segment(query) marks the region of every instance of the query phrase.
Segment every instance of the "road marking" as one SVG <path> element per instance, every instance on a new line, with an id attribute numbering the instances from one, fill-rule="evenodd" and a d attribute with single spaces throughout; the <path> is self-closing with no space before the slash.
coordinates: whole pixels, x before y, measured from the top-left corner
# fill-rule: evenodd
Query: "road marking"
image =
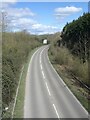
<path id="1" fill-rule="evenodd" d="M 40 65 L 41 63 L 41 58 L 40 60 Z"/>
<path id="2" fill-rule="evenodd" d="M 40 56 L 40 65 L 42 73 L 44 80 L 46 79 L 45 76 L 41 62 L 41 56 L 43 52 L 46 48 L 45 48 L 41 51 Z M 55 104 L 53 104 L 54 109 L 58 118 L 59 120 L 60 118 L 56 108 Z M 47 82 L 45 82 L 48 93 L 51 98 L 51 95 Z"/>
<path id="3" fill-rule="evenodd" d="M 41 52 L 40 54 L 40 65 L 41 63 Z"/>
<path id="4" fill-rule="evenodd" d="M 31 64 L 35 55 L 38 51 L 42 49 L 42 47 L 39 48 L 35 51 L 31 57 L 31 58 L 29 62 L 28 70 L 27 71 L 26 79 L 27 81 L 27 78 L 30 73 L 30 70 L 29 72 L 31 65 Z M 24 116 L 25 118 L 25 113 L 26 109 L 25 104 L 26 106 L 26 98 L 25 96 L 24 103 Z M 26 90 L 27 86 L 27 82 L 26 81 L 25 89 L 25 94 L 27 90 L 27 88 Z"/>
<path id="5" fill-rule="evenodd" d="M 56 108 L 55 104 L 53 104 L 54 109 L 58 118 L 60 118 Z"/>
<path id="6" fill-rule="evenodd" d="M 42 66 L 42 64 L 40 64 L 41 71 L 43 69 Z"/>
<path id="7" fill-rule="evenodd" d="M 45 82 L 47 90 L 48 90 L 49 96 L 51 96 L 51 94 L 47 84 L 47 82 Z"/>
<path id="8" fill-rule="evenodd" d="M 41 63 L 41 57 L 42 53 L 45 48 L 40 52 L 40 65 Z"/>
<path id="9" fill-rule="evenodd" d="M 41 59 L 41 55 L 40 53 L 40 57 Z"/>
<path id="10" fill-rule="evenodd" d="M 41 58 L 42 53 L 46 48 L 45 48 L 41 51 L 40 56 Z"/>
<path id="11" fill-rule="evenodd" d="M 45 75 L 42 69 L 42 74 L 44 79 L 45 79 Z"/>
<path id="12" fill-rule="evenodd" d="M 45 78 L 45 74 L 44 74 L 42 65 L 41 58 L 42 52 L 47 48 L 44 48 L 40 53 L 40 67 L 42 72 L 43 78 L 44 80 Z"/>
<path id="13" fill-rule="evenodd" d="M 70 94 L 72 94 L 72 95 L 74 98 L 82 108 L 88 116 L 88 113 L 86 109 L 84 108 L 80 102 L 71 91 L 65 83 L 61 78 L 51 63 L 49 58 L 47 54 L 47 56 L 48 60 L 52 68 L 57 75 L 59 79 L 60 79 L 64 86 L 66 86 L 66 87 Z"/>

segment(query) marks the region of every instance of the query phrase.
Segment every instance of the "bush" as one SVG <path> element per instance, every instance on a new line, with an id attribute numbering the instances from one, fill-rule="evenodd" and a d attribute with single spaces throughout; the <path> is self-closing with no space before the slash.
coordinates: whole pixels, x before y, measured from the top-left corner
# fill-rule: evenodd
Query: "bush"
<path id="1" fill-rule="evenodd" d="M 9 106 L 13 99 L 14 99 L 14 95 L 16 91 L 17 85 L 19 80 L 20 72 L 22 71 L 20 71 L 24 63 L 27 62 L 27 58 L 30 51 L 36 47 L 41 45 L 41 43 L 37 40 L 35 40 L 35 36 L 31 35 L 27 33 L 21 32 L 17 32 L 19 33 L 3 33 L 2 36 L 2 105 L 3 109 L 8 106 Z"/>
<path id="2" fill-rule="evenodd" d="M 54 62 L 55 60 L 57 64 L 64 65 L 62 64 L 66 65 L 69 65 L 70 64 L 72 60 L 72 56 L 67 48 L 63 47 L 63 48 L 52 46 L 50 48 L 50 52 L 54 59 Z"/>
<path id="3" fill-rule="evenodd" d="M 88 69 L 88 62 L 83 63 L 78 57 L 72 55 L 68 49 L 64 47 L 57 47 L 56 45 L 56 47 L 52 45 L 50 48 L 50 52 L 52 57 L 52 60 L 55 61 L 56 65 L 57 64 L 68 66 L 66 67 L 75 75 L 81 79 L 79 80 L 81 80 L 86 84 L 90 86 L 89 76 L 88 72 L 89 74 Z"/>
<path id="4" fill-rule="evenodd" d="M 89 85 L 89 81 L 88 68 L 88 62 L 82 63 L 79 58 L 75 58 L 74 56 L 72 67 L 71 65 L 72 71 L 73 73 L 80 78 L 81 78 L 81 79 L 85 84 Z"/>
<path id="5" fill-rule="evenodd" d="M 67 48 L 57 48 L 57 54 L 55 55 L 56 57 L 55 58 L 58 64 L 63 65 L 61 64 L 68 65 L 69 64 L 71 57 L 71 55 Z"/>

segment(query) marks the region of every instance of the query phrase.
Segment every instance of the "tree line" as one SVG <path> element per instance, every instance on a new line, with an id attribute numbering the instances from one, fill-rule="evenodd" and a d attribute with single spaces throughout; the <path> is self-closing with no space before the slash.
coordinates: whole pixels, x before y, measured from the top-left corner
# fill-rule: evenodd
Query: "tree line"
<path id="1" fill-rule="evenodd" d="M 53 39 L 52 44 L 50 48 L 50 55 L 52 59 L 53 62 L 52 63 L 58 64 L 63 66 L 65 65 L 68 70 L 80 80 L 85 84 L 90 87 L 89 74 L 89 67 L 90 51 L 90 13 L 85 13 L 77 19 L 72 21 L 72 22 L 66 24 L 63 29 L 61 33 L 59 33 L 57 33 L 53 35 L 49 36 L 49 39 Z M 59 34 L 59 38 L 58 35 L 58 34 Z"/>
<path id="2" fill-rule="evenodd" d="M 63 45 L 67 47 L 73 54 L 78 56 L 83 63 L 87 61 L 89 58 L 89 49 L 90 43 L 89 45 L 90 39 L 90 13 L 84 13 L 82 17 L 81 15 L 77 20 L 73 20 L 71 23 L 67 23 L 63 29 L 62 34 L 61 32 L 62 41 L 61 41 Z"/>

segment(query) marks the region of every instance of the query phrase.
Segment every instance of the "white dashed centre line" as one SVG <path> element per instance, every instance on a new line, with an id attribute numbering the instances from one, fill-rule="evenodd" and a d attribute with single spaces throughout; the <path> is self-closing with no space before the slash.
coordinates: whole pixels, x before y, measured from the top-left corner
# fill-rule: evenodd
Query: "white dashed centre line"
<path id="1" fill-rule="evenodd" d="M 51 94 L 47 84 L 47 82 L 45 83 L 46 85 L 46 87 L 50 96 L 51 96 Z"/>
<path id="2" fill-rule="evenodd" d="M 54 103 L 53 106 L 58 118 L 60 118 L 55 105 Z"/>
<path id="3" fill-rule="evenodd" d="M 42 65 L 40 63 L 41 71 L 42 69 Z"/>
<path id="4" fill-rule="evenodd" d="M 42 52 L 45 50 L 43 49 L 40 54 L 40 66 L 42 74 L 44 80 L 46 80 L 46 79 L 43 69 L 41 59 Z M 51 95 L 47 82 L 44 81 L 46 85 L 47 90 L 50 97 L 51 97 Z M 54 109 L 58 118 L 60 118 L 56 108 L 55 104 L 53 104 Z"/>
<path id="5" fill-rule="evenodd" d="M 40 60 L 40 65 L 41 63 L 41 58 Z"/>
<path id="6" fill-rule="evenodd" d="M 45 80 L 45 76 L 43 70 L 42 73 L 43 77 Z"/>

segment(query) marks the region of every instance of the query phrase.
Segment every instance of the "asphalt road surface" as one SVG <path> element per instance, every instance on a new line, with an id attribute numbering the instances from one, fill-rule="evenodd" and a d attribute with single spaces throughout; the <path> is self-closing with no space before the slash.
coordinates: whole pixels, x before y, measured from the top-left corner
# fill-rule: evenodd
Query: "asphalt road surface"
<path id="1" fill-rule="evenodd" d="M 24 109 L 24 118 L 88 118 L 88 114 L 87 112 L 76 98 L 68 88 L 66 85 L 56 72 L 52 66 L 49 60 L 48 55 L 48 46 L 46 45 L 47 46 L 40 47 L 33 55 L 30 62 L 28 69 L 26 80 L 25 96 Z"/>

